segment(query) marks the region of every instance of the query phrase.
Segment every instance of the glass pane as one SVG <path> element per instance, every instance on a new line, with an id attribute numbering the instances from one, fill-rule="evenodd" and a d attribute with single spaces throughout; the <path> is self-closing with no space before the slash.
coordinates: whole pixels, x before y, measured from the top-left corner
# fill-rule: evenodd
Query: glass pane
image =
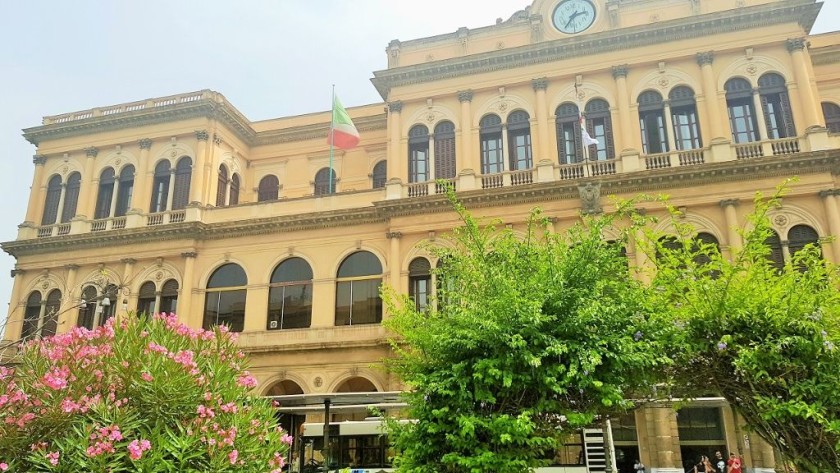
<path id="1" fill-rule="evenodd" d="M 295 257 L 283 261 L 276 269 L 272 275 L 271 279 L 271 283 L 306 281 L 311 280 L 313 276 L 312 271 L 308 263 L 301 258 Z"/>
<path id="2" fill-rule="evenodd" d="M 247 278 L 243 269 L 238 264 L 230 263 L 222 266 L 215 271 L 208 282 L 207 288 L 234 287 L 247 285 Z"/>
<path id="3" fill-rule="evenodd" d="M 242 332 L 244 325 L 244 319 L 246 299 L 246 290 L 236 290 L 232 291 L 207 292 L 204 321 L 204 328 L 208 329 L 215 325 L 228 325 L 231 332 Z"/>
<path id="4" fill-rule="evenodd" d="M 350 325 L 351 307 L 351 297 L 352 283 L 348 281 L 349 282 L 338 282 L 336 286 L 335 326 Z"/>
<path id="5" fill-rule="evenodd" d="M 351 322 L 352 325 L 377 323 L 381 322 L 382 308 L 382 303 L 379 295 L 380 279 L 373 280 L 353 281 Z"/>
<path id="6" fill-rule="evenodd" d="M 377 257 L 371 253 L 366 251 L 360 251 L 350 255 L 344 260 L 339 268 L 337 276 L 341 278 L 346 277 L 353 277 L 374 275 L 378 275 L 382 273 L 382 267 Z"/>

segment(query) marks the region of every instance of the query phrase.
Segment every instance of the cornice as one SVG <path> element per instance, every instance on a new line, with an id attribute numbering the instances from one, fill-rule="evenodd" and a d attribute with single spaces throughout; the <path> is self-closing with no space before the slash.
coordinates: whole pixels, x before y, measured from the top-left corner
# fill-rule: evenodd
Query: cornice
<path id="1" fill-rule="evenodd" d="M 840 50 L 833 50 L 825 51 L 815 50 L 811 50 L 810 53 L 811 60 L 813 65 L 820 65 L 833 64 L 840 63 Z"/>
<path id="2" fill-rule="evenodd" d="M 261 145 L 274 144 L 322 138 L 326 139 L 330 127 L 329 123 L 320 123 L 316 124 L 272 130 L 258 133 L 252 145 Z M 354 124 L 359 131 L 369 131 L 385 129 L 387 125 L 387 116 L 384 112 L 376 115 L 359 117 L 353 119 Z"/>
<path id="3" fill-rule="evenodd" d="M 570 38 L 565 38 L 523 46 L 427 63 L 376 71 L 371 80 L 383 99 L 388 100 L 391 88 L 527 66 L 669 42 L 696 38 L 797 21 L 808 31 L 813 24 L 820 9 L 821 5 L 810 0 L 797 0 L 792 2 L 766 4 L 666 21 L 652 25 L 643 25 Z"/>

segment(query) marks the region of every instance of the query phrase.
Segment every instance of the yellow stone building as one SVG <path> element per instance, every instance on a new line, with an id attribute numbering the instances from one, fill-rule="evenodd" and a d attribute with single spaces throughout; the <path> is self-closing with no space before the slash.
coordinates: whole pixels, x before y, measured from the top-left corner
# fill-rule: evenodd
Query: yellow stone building
<path id="1" fill-rule="evenodd" d="M 395 391 L 401 383 L 375 366 L 389 351 L 377 287 L 388 283 L 425 304 L 434 287 L 429 271 L 437 263 L 422 249 L 458 224 L 434 179 L 447 179 L 476 215 L 497 217 L 514 229 L 522 228 L 531 207 L 542 207 L 558 232 L 574 223 L 582 210 L 610 212 L 609 194 L 628 199 L 640 193 L 667 193 L 709 241 L 717 241 L 724 252 L 741 244 L 737 231 L 756 191 L 770 191 L 788 176 L 800 177 L 771 219 L 777 232 L 774 255 L 781 264 L 808 242 L 820 241 L 826 260 L 840 261 L 840 33 L 808 35 L 822 5 L 812 0 L 534 0 L 531 6 L 494 25 L 388 44 L 388 69 L 374 72 L 372 81 L 384 102 L 348 109 L 362 137 L 358 148 L 335 153 L 332 173 L 326 137 L 331 115 L 326 112 L 251 122 L 218 92 L 206 90 L 45 117 L 42 125 L 23 130 L 25 138 L 37 147 L 27 213 L 16 239 L 1 246 L 17 259 L 6 339 L 17 340 L 93 325 L 127 310 L 174 311 L 193 328 L 225 322 L 238 332 L 264 394 Z M 631 471 L 636 456 L 653 472 L 678 473 L 716 449 L 741 452 L 750 471 L 772 471 L 776 463 L 772 449 L 749 433 L 720 399 L 701 399 L 678 415 L 668 403 L 645 407 L 614 425 L 619 471 Z M 632 245 L 626 250 L 631 266 L 646 267 L 650 264 Z M 579 111 L 587 132 L 599 144 L 584 146 Z M 558 467 L 552 471 L 585 471 L 584 467 Z"/>

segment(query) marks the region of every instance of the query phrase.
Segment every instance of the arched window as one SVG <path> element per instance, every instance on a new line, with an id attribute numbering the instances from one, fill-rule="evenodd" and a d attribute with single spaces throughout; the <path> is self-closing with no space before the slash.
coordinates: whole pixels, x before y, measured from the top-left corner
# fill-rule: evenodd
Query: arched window
<path id="1" fill-rule="evenodd" d="M 125 216 L 130 207 L 133 193 L 135 170 L 134 165 L 128 165 L 121 170 L 119 178 L 118 193 L 114 216 Z"/>
<path id="2" fill-rule="evenodd" d="M 583 154 L 581 142 L 580 116 L 578 106 L 572 103 L 564 103 L 556 108 L 556 130 L 558 150 L 558 162 L 561 164 L 573 164 L 583 161 Z"/>
<path id="3" fill-rule="evenodd" d="M 336 192 L 336 179 L 335 170 L 328 168 L 322 168 L 316 173 L 314 185 L 314 196 L 327 195 Z"/>
<path id="4" fill-rule="evenodd" d="M 664 103 L 659 92 L 653 90 L 649 90 L 640 94 L 638 98 L 639 118 L 642 139 L 643 151 L 646 154 L 655 154 L 669 152 L 664 113 Z"/>
<path id="5" fill-rule="evenodd" d="M 508 146 L 509 150 L 510 170 L 524 170 L 532 168 L 532 147 L 530 129 L 530 118 L 528 113 L 521 110 L 513 111 L 508 117 L 507 122 Z"/>
<path id="6" fill-rule="evenodd" d="M 373 189 L 385 187 L 387 180 L 387 160 L 382 160 L 377 162 L 373 169 L 372 178 Z"/>
<path id="7" fill-rule="evenodd" d="M 789 250 L 791 258 L 808 245 L 813 245 L 819 248 L 819 237 L 816 231 L 811 227 L 807 225 L 796 225 L 789 230 L 788 234 Z"/>
<path id="8" fill-rule="evenodd" d="M 435 179 L 450 179 L 456 177 L 456 156 L 455 133 L 455 127 L 453 123 L 449 121 L 442 121 L 435 126 L 434 133 L 434 153 Z"/>
<path id="9" fill-rule="evenodd" d="M 784 78 L 778 74 L 772 73 L 767 73 L 758 78 L 758 89 L 769 140 L 796 136 L 792 112 L 788 93 Z"/>
<path id="10" fill-rule="evenodd" d="M 267 329 L 284 329 L 305 328 L 311 326 L 312 298 L 312 281 L 313 275 L 310 265 L 300 257 L 293 257 L 282 262 L 276 267 L 271 276 L 269 295 L 269 305 Z"/>
<path id="11" fill-rule="evenodd" d="M 208 279 L 203 324 L 203 329 L 208 330 L 217 325 L 228 325 L 231 332 L 241 332 L 244 327 L 244 319 L 246 304 L 246 295 L 247 277 L 244 271 L 238 264 L 228 263 L 218 268 Z"/>
<path id="12" fill-rule="evenodd" d="M 489 174 L 504 172 L 504 155 L 502 147 L 502 123 L 500 117 L 494 114 L 490 114 L 483 117 L 480 121 L 480 146 L 482 174 Z"/>
<path id="13" fill-rule="evenodd" d="M 258 188 L 258 202 L 277 200 L 279 196 L 279 188 L 280 190 L 279 179 L 273 175 L 265 175 L 260 181 Z"/>
<path id="14" fill-rule="evenodd" d="M 425 258 L 419 257 L 412 260 L 409 265 L 409 297 L 413 300 L 418 311 L 425 311 L 429 303 L 429 299 L 431 295 L 432 280 L 431 279 L 431 267 L 430 262 Z"/>
<path id="15" fill-rule="evenodd" d="M 94 218 L 99 219 L 108 218 L 111 213 L 111 204 L 113 196 L 115 184 L 115 172 L 113 168 L 109 167 L 102 171 L 100 175 Z"/>
<path id="16" fill-rule="evenodd" d="M 715 253 L 720 253 L 720 245 L 718 239 L 712 234 L 705 232 L 701 232 L 696 235 L 693 250 L 698 251 L 703 247 L 712 246 Z M 694 258 L 694 263 L 699 266 L 704 266 L 710 264 L 712 260 L 708 251 L 704 253 L 698 253 Z M 719 277 L 719 272 L 716 268 L 709 272 L 710 277 L 715 278 Z"/>
<path id="17" fill-rule="evenodd" d="M 67 185 L 65 189 L 65 197 L 62 211 L 61 220 L 62 223 L 69 222 L 76 214 L 81 184 L 81 174 L 78 172 L 73 172 L 69 177 L 67 181 Z"/>
<path id="18" fill-rule="evenodd" d="M 749 82 L 742 78 L 731 78 L 725 83 L 726 99 L 733 141 L 736 143 L 745 143 L 759 140 L 758 130 L 752 94 L 752 88 Z"/>
<path id="19" fill-rule="evenodd" d="M 585 105 L 585 119 L 587 130 L 593 139 L 598 140 L 598 144 L 589 146 L 588 160 L 605 160 L 614 159 L 615 156 L 614 151 L 613 135 L 609 105 L 604 99 L 592 99 Z"/>
<path id="20" fill-rule="evenodd" d="M 409 153 L 409 168 L 409 182 L 424 182 L 430 180 L 429 157 L 429 139 L 428 128 L 423 125 L 414 125 L 409 131 L 408 145 Z"/>
<path id="21" fill-rule="evenodd" d="M 44 315 L 43 322 L 41 326 L 40 334 L 42 337 L 46 337 L 55 335 L 57 331 L 57 326 L 58 316 L 60 309 L 62 294 L 60 290 L 54 289 L 48 294 L 44 311 Z"/>
<path id="22" fill-rule="evenodd" d="M 770 251 L 768 255 L 768 259 L 775 268 L 780 271 L 785 267 L 785 260 L 780 237 L 774 230 L 771 234 L 765 241 L 765 245 L 769 247 Z"/>
<path id="23" fill-rule="evenodd" d="M 682 244 L 676 236 L 671 235 L 667 235 L 659 238 L 659 244 L 656 250 L 656 261 L 660 263 L 668 252 L 678 251 L 682 248 Z"/>
<path id="24" fill-rule="evenodd" d="M 137 311 L 138 314 L 147 314 L 151 315 L 157 313 L 156 300 L 157 296 L 155 282 L 147 281 L 142 284 L 139 290 L 138 296 Z"/>
<path id="25" fill-rule="evenodd" d="M 150 205 L 150 213 L 161 212 L 166 211 L 168 200 L 169 186 L 171 175 L 171 166 L 168 160 L 163 160 L 158 163 L 155 168 L 152 193 Z"/>
<path id="26" fill-rule="evenodd" d="M 25 308 L 23 325 L 20 338 L 24 341 L 32 339 L 36 336 L 41 315 L 42 295 L 37 291 L 33 291 L 27 299 Z"/>
<path id="27" fill-rule="evenodd" d="M 98 294 L 97 289 L 93 286 L 87 286 L 82 292 L 82 297 L 83 305 L 80 306 L 78 315 L 77 326 L 89 329 L 94 329 L 94 324 L 95 312 L 97 307 L 98 299 Z"/>
<path id="28" fill-rule="evenodd" d="M 840 133 L 840 106 L 830 102 L 821 102 L 822 109 L 827 128 L 830 133 Z"/>
<path id="29" fill-rule="evenodd" d="M 696 104 L 694 91 L 690 88 L 686 86 L 677 86 L 670 91 L 669 96 L 672 123 L 676 146 L 678 150 L 689 150 L 703 147 L 698 122 Z"/>
<path id="30" fill-rule="evenodd" d="M 346 257 L 339 267 L 336 282 L 335 326 L 380 323 L 382 319 L 382 301 L 379 294 L 379 290 L 382 279 L 382 266 L 377 257 L 368 251 L 358 251 Z"/>
<path id="31" fill-rule="evenodd" d="M 177 305 L 179 286 L 178 282 L 174 279 L 170 279 L 163 284 L 160 295 L 160 312 L 171 313 L 177 313 Z"/>
<path id="32" fill-rule="evenodd" d="M 231 178 L 230 193 L 228 205 L 236 205 L 239 203 L 240 183 L 240 178 L 238 174 L 234 173 Z"/>
<path id="33" fill-rule="evenodd" d="M 115 316 L 117 307 L 120 302 L 118 298 L 119 294 L 118 287 L 113 284 L 108 284 L 103 291 L 100 301 L 98 324 L 100 326 L 104 325 L 107 320 Z"/>
<path id="34" fill-rule="evenodd" d="M 48 183 L 42 220 L 42 225 L 51 225 L 57 222 L 56 221 L 58 216 L 58 209 L 60 201 L 62 189 L 62 180 L 60 175 L 53 175 L 48 182 Z"/>
<path id="35" fill-rule="evenodd" d="M 188 203 L 189 197 L 192 166 L 192 162 L 189 157 L 183 156 L 178 161 L 176 165 L 175 178 L 172 202 L 172 209 L 177 210 L 185 208 Z"/>
<path id="36" fill-rule="evenodd" d="M 224 165 L 220 165 L 218 172 L 218 176 L 216 202 L 216 207 L 222 207 L 226 205 L 225 201 L 227 194 L 228 174 L 227 169 Z"/>

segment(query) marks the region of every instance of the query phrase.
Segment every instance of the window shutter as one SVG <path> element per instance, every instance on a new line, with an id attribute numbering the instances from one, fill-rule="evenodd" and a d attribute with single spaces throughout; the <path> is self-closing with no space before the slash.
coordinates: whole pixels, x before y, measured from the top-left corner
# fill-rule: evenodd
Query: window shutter
<path id="1" fill-rule="evenodd" d="M 604 118 L 605 136 L 606 141 L 605 145 L 607 154 L 607 159 L 615 159 L 614 146 L 614 140 L 612 127 L 611 122 L 611 117 L 612 116 L 608 115 Z"/>
<path id="2" fill-rule="evenodd" d="M 783 120 L 785 135 L 787 137 L 796 137 L 796 132 L 788 92 L 781 92 L 779 95 L 779 99 L 781 107 L 781 115 Z"/>

